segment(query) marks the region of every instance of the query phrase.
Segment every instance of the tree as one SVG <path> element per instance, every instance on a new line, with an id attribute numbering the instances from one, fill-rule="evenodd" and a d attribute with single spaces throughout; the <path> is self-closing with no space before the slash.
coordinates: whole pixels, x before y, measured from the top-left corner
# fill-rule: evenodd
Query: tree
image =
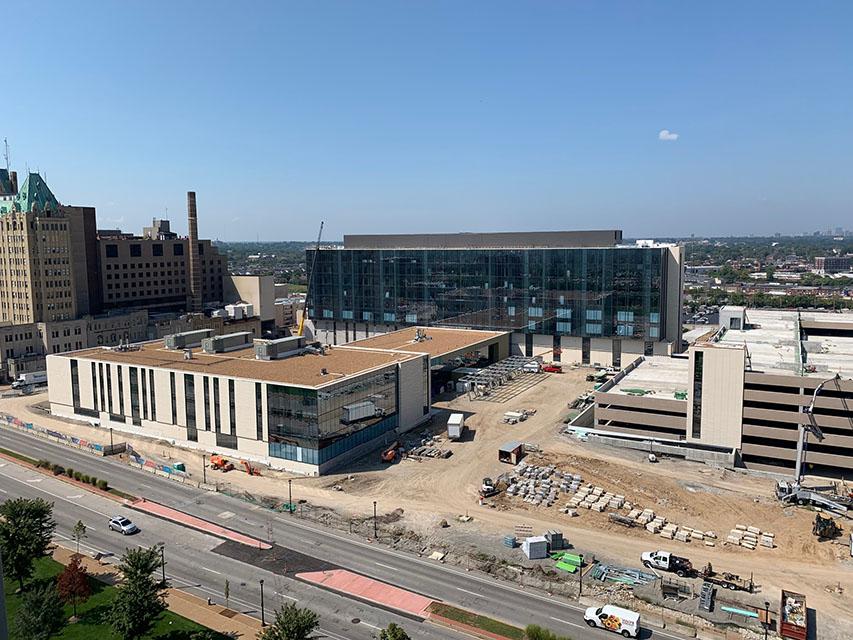
<path id="1" fill-rule="evenodd" d="M 22 600 L 14 621 L 14 625 L 17 636 L 20 640 L 46 640 L 61 629 L 64 623 L 63 605 L 53 584 L 45 583 L 34 587 L 23 595 Z"/>
<path id="2" fill-rule="evenodd" d="M 72 556 L 71 561 L 57 579 L 57 589 L 62 600 L 67 604 L 71 604 L 73 609 L 73 614 L 76 619 L 77 613 L 77 605 L 86 601 L 91 594 L 91 589 L 86 568 L 81 563 L 81 557 L 78 553 Z"/>
<path id="3" fill-rule="evenodd" d="M 409 636 L 403 628 L 394 623 L 390 623 L 387 628 L 383 629 L 380 633 L 379 640 L 411 640 Z"/>
<path id="4" fill-rule="evenodd" d="M 148 549 L 140 548 L 126 550 L 119 568 L 124 578 L 117 588 L 117 595 L 108 614 L 108 621 L 118 636 L 125 640 L 135 640 L 143 636 L 152 626 L 155 620 L 165 609 L 164 592 L 168 585 L 153 576 L 161 564 L 160 546 L 155 546 Z"/>
<path id="5" fill-rule="evenodd" d="M 276 610 L 275 619 L 271 625 L 264 629 L 258 638 L 260 640 L 306 640 L 319 625 L 319 616 L 314 612 L 306 608 L 301 609 L 291 602 Z"/>
<path id="6" fill-rule="evenodd" d="M 40 498 L 30 499 L 21 497 L 9 500 L 0 505 L 0 548 L 3 554 L 5 570 L 11 578 L 16 579 L 22 592 L 24 588 L 24 580 L 29 579 L 34 571 L 33 563 L 35 559 L 46 555 L 56 524 L 52 517 L 53 504 Z"/>
<path id="7" fill-rule="evenodd" d="M 79 519 L 72 530 L 72 536 L 76 543 L 76 553 L 79 554 L 80 552 L 80 546 L 81 540 L 87 537 L 87 528 L 84 523 Z"/>

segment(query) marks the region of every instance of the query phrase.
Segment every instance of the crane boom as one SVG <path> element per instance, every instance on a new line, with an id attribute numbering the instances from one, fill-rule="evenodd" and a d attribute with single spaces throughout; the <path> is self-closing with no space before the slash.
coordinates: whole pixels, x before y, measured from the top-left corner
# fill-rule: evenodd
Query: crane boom
<path id="1" fill-rule="evenodd" d="M 324 221 L 321 221 L 314 253 L 312 259 L 310 270 L 308 276 L 308 280 L 306 290 L 306 304 L 298 327 L 297 336 L 302 336 L 304 331 L 304 326 L 308 316 L 308 302 L 311 291 L 311 286 L 314 274 L 315 267 L 318 251 L 319 253 L 324 223 Z"/>

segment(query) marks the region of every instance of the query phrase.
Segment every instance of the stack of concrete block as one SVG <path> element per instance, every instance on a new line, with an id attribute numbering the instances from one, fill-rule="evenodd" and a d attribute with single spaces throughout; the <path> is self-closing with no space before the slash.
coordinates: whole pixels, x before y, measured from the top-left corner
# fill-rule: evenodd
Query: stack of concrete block
<path id="1" fill-rule="evenodd" d="M 654 534 L 658 533 L 662 529 L 662 525 L 657 521 L 648 522 L 645 526 L 646 530 Z"/>
<path id="2" fill-rule="evenodd" d="M 732 529 L 727 537 L 726 541 L 730 544 L 736 545 L 740 545 L 740 543 L 743 533 L 743 531 L 736 529 Z"/>
<path id="3" fill-rule="evenodd" d="M 713 531 L 707 531 L 703 533 L 706 538 L 716 539 L 717 538 L 717 534 Z"/>
<path id="4" fill-rule="evenodd" d="M 677 530 L 677 525 L 672 523 L 668 523 L 661 528 L 660 536 L 665 538 L 671 540 L 673 539 Z"/>
<path id="5" fill-rule="evenodd" d="M 633 520 L 638 520 L 639 517 L 642 512 L 641 511 L 641 510 L 635 508 L 635 509 L 630 510 L 627 517 L 632 519 Z"/>
<path id="6" fill-rule="evenodd" d="M 653 510 L 649 509 L 644 509 L 637 518 L 637 522 L 644 525 L 649 523 L 653 520 L 655 515 Z"/>
<path id="7" fill-rule="evenodd" d="M 759 543 L 762 547 L 771 548 L 771 549 L 775 547 L 775 534 L 768 532 L 762 532 L 759 539 Z"/>
<path id="8" fill-rule="evenodd" d="M 695 529 L 690 532 L 690 535 L 693 540 L 697 540 L 700 541 L 704 540 L 704 533 Z"/>
<path id="9" fill-rule="evenodd" d="M 608 502 L 608 507 L 615 509 L 621 508 L 625 501 L 624 496 L 619 495 L 615 495 L 610 498 Z"/>
<path id="10" fill-rule="evenodd" d="M 675 539 L 682 542 L 689 542 L 691 538 L 689 533 L 684 529 L 679 529 L 675 534 Z"/>

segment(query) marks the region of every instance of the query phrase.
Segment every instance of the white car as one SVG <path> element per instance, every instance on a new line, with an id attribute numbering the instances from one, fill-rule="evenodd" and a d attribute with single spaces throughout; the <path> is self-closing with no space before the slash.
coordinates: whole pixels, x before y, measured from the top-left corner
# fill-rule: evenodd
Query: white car
<path id="1" fill-rule="evenodd" d="M 119 532 L 124 535 L 129 535 L 134 534 L 140 531 L 138 527 L 131 521 L 127 518 L 121 516 L 117 516 L 110 519 L 109 524 L 109 529 L 115 531 Z"/>
<path id="2" fill-rule="evenodd" d="M 638 613 L 612 605 L 606 605 L 597 608 L 593 607 L 587 608 L 584 614 L 584 619 L 590 627 L 596 627 L 605 629 L 613 632 L 618 633 L 627 638 L 637 638 L 640 630 L 640 617 Z"/>

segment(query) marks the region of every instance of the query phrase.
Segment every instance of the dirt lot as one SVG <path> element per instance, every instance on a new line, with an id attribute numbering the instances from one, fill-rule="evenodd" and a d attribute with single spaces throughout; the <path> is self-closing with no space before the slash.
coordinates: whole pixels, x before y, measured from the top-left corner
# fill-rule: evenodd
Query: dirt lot
<path id="1" fill-rule="evenodd" d="M 377 499 L 381 513 L 403 509 L 399 524 L 429 539 L 443 538 L 456 544 L 479 547 L 483 553 L 495 554 L 501 535 L 512 533 L 516 524 L 530 524 L 536 533 L 558 527 L 575 548 L 607 560 L 637 566 L 640 552 L 662 547 L 690 557 L 696 565 L 712 561 L 716 568 L 748 575 L 752 572 L 763 593 L 774 604 L 782 587 L 806 593 L 811 606 L 836 618 L 853 622 L 853 567 L 849 548 L 828 542 L 818 543 L 811 533 L 812 512 L 793 508 L 781 509 L 772 496 L 773 480 L 670 459 L 653 466 L 639 453 L 597 447 L 562 436 L 560 427 L 570 402 L 591 385 L 583 381 L 587 370 L 580 369 L 559 374 L 541 374 L 541 381 L 509 399 L 469 400 L 466 396 L 437 401 L 435 406 L 446 411 L 435 418 L 435 430 L 440 432 L 449 410 L 465 413 L 470 432 L 461 442 L 439 442 L 437 446 L 453 451 L 449 459 L 404 460 L 391 465 L 382 464 L 377 451 L 336 474 L 317 478 L 294 478 L 293 495 L 344 514 L 362 516 L 372 511 L 372 501 Z M 717 547 L 664 540 L 641 529 L 626 529 L 608 522 L 607 515 L 584 510 L 572 519 L 557 510 L 569 500 L 565 493 L 552 508 L 530 506 L 519 499 L 500 495 L 491 507 L 478 505 L 477 492 L 483 477 L 496 477 L 512 468 L 497 461 L 497 447 L 513 439 L 539 445 L 544 453 L 527 455 L 527 462 L 557 465 L 558 469 L 582 475 L 582 480 L 623 495 L 638 506 L 650 508 L 675 523 L 718 533 Z M 45 396 L 0 400 L 0 410 L 43 425 L 75 433 L 99 441 L 104 441 L 103 429 L 65 424 L 29 408 Z M 237 470 L 226 475 L 208 470 L 208 479 L 225 480 L 233 487 L 260 495 L 282 495 L 282 473 L 252 478 Z M 777 548 L 751 550 L 719 544 L 736 524 L 752 525 L 776 534 Z M 189 472 L 201 476 L 200 456 L 159 442 L 128 439 L 137 450 L 163 460 L 174 459 L 186 462 Z M 504 411 L 536 407 L 535 416 L 515 426 L 500 421 Z M 468 513 L 474 520 L 466 524 L 453 522 L 456 516 Z M 438 528 L 443 518 L 452 524 L 449 529 Z M 845 538 L 852 526 L 845 523 Z"/>

